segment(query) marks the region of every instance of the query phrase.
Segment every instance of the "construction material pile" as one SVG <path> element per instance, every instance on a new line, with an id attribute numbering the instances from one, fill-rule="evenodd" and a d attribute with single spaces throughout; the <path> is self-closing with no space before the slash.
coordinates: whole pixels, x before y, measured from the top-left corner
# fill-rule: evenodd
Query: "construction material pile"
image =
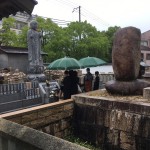
<path id="1" fill-rule="evenodd" d="M 25 75 L 22 71 L 21 73 L 17 68 L 15 71 L 12 71 L 8 69 L 2 69 L 0 72 L 0 82 L 1 84 L 5 83 L 3 84 L 15 83 L 24 82 L 24 81 L 26 78 L 26 73 Z"/>

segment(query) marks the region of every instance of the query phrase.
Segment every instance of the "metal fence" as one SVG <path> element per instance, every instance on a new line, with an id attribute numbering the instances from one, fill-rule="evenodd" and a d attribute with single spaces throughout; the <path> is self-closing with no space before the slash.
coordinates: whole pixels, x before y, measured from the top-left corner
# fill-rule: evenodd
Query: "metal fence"
<path id="1" fill-rule="evenodd" d="M 0 95 L 4 95 L 9 94 L 19 93 L 29 89 L 33 89 L 38 88 L 39 84 L 38 86 L 38 82 L 26 82 L 24 83 L 7 84 L 0 84 Z"/>
<path id="2" fill-rule="evenodd" d="M 0 85 L 0 113 L 8 111 L 13 111 L 11 110 L 19 109 L 27 107 L 32 107 L 30 106 L 42 104 L 42 99 L 39 92 L 39 86 L 38 82 L 25 82 L 27 83 L 10 84 L 4 84 Z"/>

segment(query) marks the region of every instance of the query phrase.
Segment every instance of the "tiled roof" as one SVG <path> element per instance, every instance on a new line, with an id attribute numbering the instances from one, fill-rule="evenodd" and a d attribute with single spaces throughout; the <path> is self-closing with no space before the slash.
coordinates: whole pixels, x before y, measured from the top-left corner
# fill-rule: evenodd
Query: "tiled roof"
<path id="1" fill-rule="evenodd" d="M 2 51 L 6 53 L 11 53 L 14 54 L 12 53 L 17 54 L 28 54 L 28 49 L 26 48 L 14 47 L 4 46 L 0 46 L 0 51 Z M 43 55 L 47 55 L 47 53 L 43 52 L 42 50 L 41 53 Z"/>
<path id="2" fill-rule="evenodd" d="M 37 1 L 35 0 L 0 0 L 0 21 L 3 17 L 7 17 L 12 14 L 14 15 L 19 11 L 23 12 L 24 11 L 28 13 L 29 14 L 31 14 L 35 5 L 37 4 Z"/>

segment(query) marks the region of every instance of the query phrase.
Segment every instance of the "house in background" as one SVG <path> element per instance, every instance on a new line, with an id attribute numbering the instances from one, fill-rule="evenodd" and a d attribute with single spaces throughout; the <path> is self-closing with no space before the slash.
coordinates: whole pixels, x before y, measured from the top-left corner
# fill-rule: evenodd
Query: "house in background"
<path id="1" fill-rule="evenodd" d="M 15 23 L 14 24 L 11 28 L 12 31 L 16 32 L 16 34 L 20 34 L 23 27 L 25 26 L 29 26 L 31 21 L 36 19 L 37 15 L 29 15 L 28 13 L 24 12 L 17 12 L 16 15 L 11 15 L 9 16 L 15 19 Z M 0 20 L 0 30 L 2 27 L 3 20 Z"/>
<path id="2" fill-rule="evenodd" d="M 35 20 L 37 16 L 35 15 L 29 15 L 28 13 L 24 12 L 17 12 L 16 15 L 11 15 L 9 16 L 13 17 L 16 21 L 14 25 L 11 29 L 11 30 L 16 32 L 17 34 L 21 33 L 22 28 L 25 26 L 29 26 L 30 22 L 33 20 Z"/>
<path id="3" fill-rule="evenodd" d="M 147 31 L 141 34 L 141 57 L 145 63 L 149 66 L 150 66 L 150 30 L 148 31 Z"/>

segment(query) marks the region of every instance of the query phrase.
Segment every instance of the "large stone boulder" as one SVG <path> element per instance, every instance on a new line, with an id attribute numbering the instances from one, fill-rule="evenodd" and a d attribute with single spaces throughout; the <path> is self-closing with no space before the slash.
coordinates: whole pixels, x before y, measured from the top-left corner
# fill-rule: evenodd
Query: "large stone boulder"
<path id="1" fill-rule="evenodd" d="M 112 55 L 112 61 L 114 73 L 116 80 L 123 81 L 130 81 L 134 80 L 138 77 L 140 64 L 141 57 L 140 44 L 141 38 L 141 34 L 140 30 L 134 27 L 127 27 L 125 28 L 119 29 L 115 34 L 113 46 Z"/>
<path id="2" fill-rule="evenodd" d="M 150 86 L 150 82 L 142 81 L 137 79 L 139 74 L 140 65 L 141 57 L 140 44 L 141 38 L 141 34 L 140 30 L 134 27 L 128 27 L 120 29 L 115 33 L 112 54 L 112 62 L 114 73 L 115 79 L 117 80 L 107 82 L 105 86 L 106 90 L 111 93 L 113 94 L 130 95 L 138 95 L 143 93 L 143 89 Z"/>

